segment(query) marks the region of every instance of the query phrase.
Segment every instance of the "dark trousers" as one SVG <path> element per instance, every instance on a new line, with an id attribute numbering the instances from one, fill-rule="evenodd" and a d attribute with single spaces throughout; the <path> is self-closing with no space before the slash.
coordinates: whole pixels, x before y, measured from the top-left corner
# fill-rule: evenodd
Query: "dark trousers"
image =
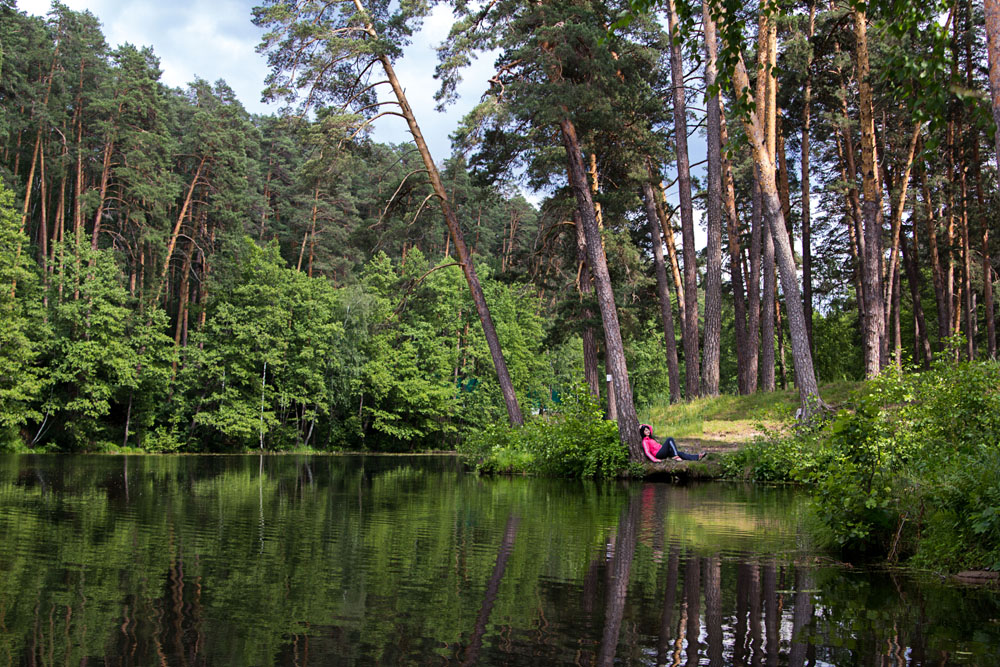
<path id="1" fill-rule="evenodd" d="M 678 450 L 675 440 L 671 437 L 667 437 L 664 441 L 662 446 L 656 455 L 656 459 L 665 460 L 677 456 L 684 460 L 694 461 L 699 459 L 698 454 L 691 454 Z"/>

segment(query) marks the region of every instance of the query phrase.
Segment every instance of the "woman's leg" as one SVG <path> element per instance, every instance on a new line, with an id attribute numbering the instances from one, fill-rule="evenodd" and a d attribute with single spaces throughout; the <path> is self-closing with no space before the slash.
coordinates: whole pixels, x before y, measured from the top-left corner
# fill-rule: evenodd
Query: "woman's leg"
<path id="1" fill-rule="evenodd" d="M 681 451 L 677 448 L 675 440 L 671 437 L 669 437 L 665 440 L 664 447 L 665 448 L 669 447 L 672 453 L 671 455 L 679 457 L 683 460 L 699 460 L 700 457 L 696 454 L 690 454 Z"/>
<path id="2" fill-rule="evenodd" d="M 659 460 L 666 460 L 671 459 L 674 455 L 674 449 L 670 447 L 666 441 L 665 441 L 657 452 L 655 457 Z"/>

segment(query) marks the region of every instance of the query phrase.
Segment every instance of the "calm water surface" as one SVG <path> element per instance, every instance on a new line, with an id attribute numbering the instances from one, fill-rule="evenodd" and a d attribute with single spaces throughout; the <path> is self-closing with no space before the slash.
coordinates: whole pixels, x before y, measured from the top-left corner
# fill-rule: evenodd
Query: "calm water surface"
<path id="1" fill-rule="evenodd" d="M 723 485 L 604 484 L 528 479 L 480 479 L 464 473 L 457 459 L 446 457 L 112 457 L 0 456 L 0 665 L 337 665 L 368 664 L 879 665 L 1000 664 L 1000 596 L 995 592 L 838 565 L 808 550 L 798 528 L 804 498 L 792 491 Z"/>

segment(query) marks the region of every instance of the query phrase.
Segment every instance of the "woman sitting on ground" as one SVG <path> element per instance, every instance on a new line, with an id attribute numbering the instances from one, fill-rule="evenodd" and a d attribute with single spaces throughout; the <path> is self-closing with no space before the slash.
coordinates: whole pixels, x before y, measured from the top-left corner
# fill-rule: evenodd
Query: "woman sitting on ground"
<path id="1" fill-rule="evenodd" d="M 662 446 L 652 437 L 652 433 L 651 426 L 643 423 L 640 427 L 640 432 L 643 438 L 642 443 L 643 449 L 646 455 L 651 461 L 656 462 L 662 461 L 670 458 L 675 461 L 688 460 L 699 460 L 705 457 L 708 453 L 703 452 L 699 455 L 691 454 L 681 451 L 677 448 L 675 440 L 671 437 L 667 437 Z"/>

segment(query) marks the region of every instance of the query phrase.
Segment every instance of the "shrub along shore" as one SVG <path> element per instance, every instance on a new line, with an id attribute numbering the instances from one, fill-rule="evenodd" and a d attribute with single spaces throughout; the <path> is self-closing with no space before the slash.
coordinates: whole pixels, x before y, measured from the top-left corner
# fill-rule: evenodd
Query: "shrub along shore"
<path id="1" fill-rule="evenodd" d="M 880 377 L 863 383 L 830 385 L 820 390 L 831 410 L 811 424 L 796 424 L 794 414 L 795 399 L 789 392 L 741 397 L 728 396 L 650 408 L 644 416 L 659 437 L 674 435 L 685 449 L 711 452 L 706 462 L 653 464 L 630 462 L 618 442 L 615 425 L 603 419 L 601 407 L 582 391 L 573 395 L 560 415 L 537 418 L 522 429 L 496 427 L 479 433 L 464 444 L 463 454 L 482 472 L 598 477 L 643 477 L 670 476 L 693 479 L 716 478 L 765 483 L 798 483 L 813 497 L 807 524 L 814 541 L 852 560 L 880 561 L 947 572 L 967 570 L 1000 570 L 1000 365 L 995 361 L 956 362 L 942 359 L 927 372 L 902 372 L 890 366 Z"/>

